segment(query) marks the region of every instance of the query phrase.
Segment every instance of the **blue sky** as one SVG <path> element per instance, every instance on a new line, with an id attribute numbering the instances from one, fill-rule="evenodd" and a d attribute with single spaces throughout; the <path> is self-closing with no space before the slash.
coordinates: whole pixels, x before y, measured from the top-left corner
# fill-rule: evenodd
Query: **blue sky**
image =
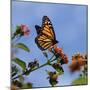
<path id="1" fill-rule="evenodd" d="M 35 27 L 36 23 L 37 25 L 41 25 L 42 23 L 42 17 L 45 15 L 47 15 L 50 19 L 52 22 L 56 36 L 57 40 L 59 41 L 58 45 L 59 47 L 63 47 L 64 52 L 68 55 L 69 59 L 69 65 L 71 62 L 71 56 L 76 53 L 78 52 L 82 53 L 86 53 L 87 48 L 86 44 L 87 38 L 86 39 L 87 35 L 87 15 L 86 10 L 87 12 L 87 6 L 81 5 L 77 5 L 59 4 L 42 3 L 28 2 L 21 2 L 13 1 L 12 4 L 12 27 L 14 31 L 17 25 L 24 24 L 28 25 L 28 26 L 30 29 L 30 35 L 29 37 L 25 37 L 21 38 L 18 42 L 22 42 L 26 44 L 30 49 L 30 51 L 32 52 L 28 53 L 22 50 L 19 50 L 18 54 L 17 52 L 17 57 L 18 57 L 27 62 L 33 61 L 34 58 L 36 58 L 39 60 L 40 64 L 40 65 L 45 63 L 46 62 L 45 58 L 42 53 L 38 48 L 34 40 L 37 35 L 36 32 Z M 55 70 L 49 66 L 46 66 L 36 71 L 31 73 L 29 76 L 25 78 L 26 80 L 32 82 L 35 88 L 36 87 L 45 87 L 50 86 L 50 85 L 47 79 L 46 80 L 47 74 L 45 71 L 46 70 Z M 78 77 L 79 73 L 79 72 L 72 74 L 69 72 L 68 65 L 63 65 L 64 71 L 65 73 L 61 76 L 60 76 L 58 80 L 59 82 L 57 85 L 57 86 L 70 85 L 71 81 Z"/>

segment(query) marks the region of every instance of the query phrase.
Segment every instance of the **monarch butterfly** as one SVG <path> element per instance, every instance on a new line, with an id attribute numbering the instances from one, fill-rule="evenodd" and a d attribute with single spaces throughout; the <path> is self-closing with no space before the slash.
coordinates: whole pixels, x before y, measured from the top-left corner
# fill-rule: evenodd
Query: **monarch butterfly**
<path id="1" fill-rule="evenodd" d="M 52 46 L 53 46 L 57 43 L 59 42 L 56 40 L 56 38 L 55 33 L 51 22 L 49 18 L 47 16 L 43 16 L 42 21 L 42 26 L 41 27 L 37 25 L 35 25 L 36 31 L 37 33 L 37 37 L 35 38 L 35 42 L 37 45 L 42 51 L 48 49 Z"/>

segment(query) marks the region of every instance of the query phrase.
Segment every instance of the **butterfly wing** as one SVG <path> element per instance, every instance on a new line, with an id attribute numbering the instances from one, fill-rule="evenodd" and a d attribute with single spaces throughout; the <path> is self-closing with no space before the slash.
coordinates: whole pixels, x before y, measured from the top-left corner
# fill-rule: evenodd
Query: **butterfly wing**
<path id="1" fill-rule="evenodd" d="M 41 27 L 37 25 L 35 25 L 36 30 L 37 34 L 38 35 L 39 35 L 41 31 Z"/>
<path id="2" fill-rule="evenodd" d="M 57 43 L 57 41 L 55 35 L 54 30 L 52 26 L 52 24 L 50 20 L 47 16 L 44 16 L 42 20 L 43 22 L 42 23 L 42 27 L 35 26 L 35 27 L 38 32 L 37 33 L 38 35 L 35 39 L 35 41 L 37 45 L 41 50 L 45 50 L 49 48 L 55 44 Z"/>
<path id="3" fill-rule="evenodd" d="M 35 41 L 37 45 L 41 50 L 45 50 L 52 46 L 52 40 L 50 39 L 45 35 L 40 35 L 36 37 L 35 40 Z"/>
<path id="4" fill-rule="evenodd" d="M 49 37 L 51 39 L 56 40 L 54 29 L 50 20 L 47 16 L 44 16 L 42 20 L 42 33 Z"/>

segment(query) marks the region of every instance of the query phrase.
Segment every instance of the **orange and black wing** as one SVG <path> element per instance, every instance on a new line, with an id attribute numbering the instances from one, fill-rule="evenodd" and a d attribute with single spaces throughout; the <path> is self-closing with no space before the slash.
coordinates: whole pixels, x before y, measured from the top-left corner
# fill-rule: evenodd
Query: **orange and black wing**
<path id="1" fill-rule="evenodd" d="M 41 27 L 37 25 L 35 25 L 35 30 L 36 28 L 37 35 L 39 35 L 41 31 Z"/>
<path id="2" fill-rule="evenodd" d="M 53 26 L 50 20 L 47 16 L 44 16 L 42 20 L 42 33 L 49 37 L 51 39 L 56 40 L 56 38 Z"/>
<path id="3" fill-rule="evenodd" d="M 56 39 L 54 30 L 52 26 L 52 24 L 50 20 L 47 16 L 44 16 L 42 20 L 42 26 L 41 27 L 37 25 L 35 26 L 37 33 L 38 36 L 35 38 L 35 41 L 37 45 L 41 50 L 45 50 L 49 48 L 58 42 Z"/>

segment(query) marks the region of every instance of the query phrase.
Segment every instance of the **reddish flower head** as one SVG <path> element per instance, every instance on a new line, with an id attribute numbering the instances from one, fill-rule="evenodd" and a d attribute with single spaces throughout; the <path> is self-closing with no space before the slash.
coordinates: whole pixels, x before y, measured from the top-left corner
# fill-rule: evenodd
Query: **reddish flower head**
<path id="1" fill-rule="evenodd" d="M 63 55 L 62 56 L 62 61 L 63 63 L 61 64 L 67 64 L 68 62 L 68 58 L 66 54 L 65 54 Z"/>
<path id="2" fill-rule="evenodd" d="M 86 65 L 86 61 L 87 62 L 84 56 L 78 53 L 79 54 L 75 54 L 73 57 L 72 55 L 72 63 L 69 67 L 71 71 L 72 72 L 80 70 L 82 66 Z"/>
<path id="3" fill-rule="evenodd" d="M 68 58 L 66 54 L 65 55 L 62 48 L 58 48 L 58 47 L 54 49 L 55 53 L 59 55 L 61 59 L 61 64 L 67 64 L 68 62 Z"/>
<path id="4" fill-rule="evenodd" d="M 56 47 L 54 50 L 57 54 L 64 54 L 63 51 L 63 49 L 61 48 Z"/>

